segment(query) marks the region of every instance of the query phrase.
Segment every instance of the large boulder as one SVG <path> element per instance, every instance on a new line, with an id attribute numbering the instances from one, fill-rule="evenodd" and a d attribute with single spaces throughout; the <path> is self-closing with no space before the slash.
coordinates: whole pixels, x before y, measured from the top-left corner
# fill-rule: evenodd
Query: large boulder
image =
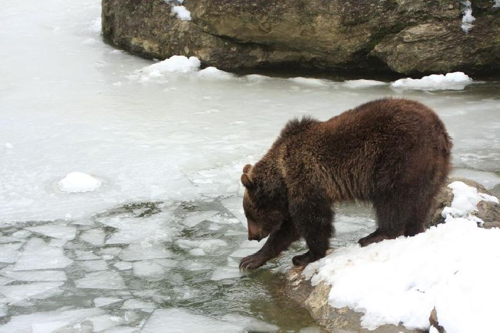
<path id="1" fill-rule="evenodd" d="M 182 21 L 171 11 L 176 1 L 152 0 L 102 0 L 103 34 L 113 42 L 126 49 L 144 56 L 163 59 L 174 55 L 197 56 L 204 66 L 214 66 L 227 70 L 250 68 L 287 66 L 336 70 L 354 70 L 393 71 L 406 74 L 447 72 L 460 70 L 472 74 L 482 72 L 500 71 L 500 8 L 494 7 L 495 2 L 490 0 L 472 0 L 473 14 L 476 18 L 473 28 L 466 34 L 461 27 L 465 1 L 393 0 L 388 1 L 374 0 L 306 0 L 186 0 L 183 4 L 191 13 L 191 21 Z"/>

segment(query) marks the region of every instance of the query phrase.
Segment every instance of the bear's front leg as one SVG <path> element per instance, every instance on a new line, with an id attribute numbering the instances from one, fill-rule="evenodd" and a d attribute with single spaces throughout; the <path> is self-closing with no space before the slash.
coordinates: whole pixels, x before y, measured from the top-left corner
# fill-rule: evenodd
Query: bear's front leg
<path id="1" fill-rule="evenodd" d="M 292 243 L 300 238 L 300 236 L 290 221 L 284 221 L 280 228 L 276 231 L 271 233 L 268 239 L 262 248 L 254 254 L 243 258 L 239 264 L 240 269 L 255 269 L 260 267 L 266 263 L 267 261 L 276 257 L 283 251 L 287 249 Z"/>
<path id="2" fill-rule="evenodd" d="M 326 201 L 325 204 L 307 205 L 296 206 L 292 215 L 292 220 L 295 226 L 300 232 L 305 239 L 309 250 L 304 254 L 293 257 L 292 261 L 295 266 L 305 266 L 310 263 L 325 257 L 326 253 L 329 248 L 330 237 L 332 236 L 334 231 L 332 223 L 333 221 L 333 213 L 328 203 Z"/>

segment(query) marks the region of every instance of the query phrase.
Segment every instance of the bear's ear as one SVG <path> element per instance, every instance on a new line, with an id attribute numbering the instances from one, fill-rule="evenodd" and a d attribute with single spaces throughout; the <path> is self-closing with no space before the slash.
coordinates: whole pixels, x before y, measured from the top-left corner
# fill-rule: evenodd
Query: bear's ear
<path id="1" fill-rule="evenodd" d="M 248 189 L 252 189 L 254 186 L 254 184 L 251 179 L 249 174 L 244 173 L 241 177 L 241 183 Z"/>
<path id="2" fill-rule="evenodd" d="M 244 166 L 243 171 L 244 174 L 248 173 L 251 169 L 252 167 L 252 165 L 248 164 Z"/>

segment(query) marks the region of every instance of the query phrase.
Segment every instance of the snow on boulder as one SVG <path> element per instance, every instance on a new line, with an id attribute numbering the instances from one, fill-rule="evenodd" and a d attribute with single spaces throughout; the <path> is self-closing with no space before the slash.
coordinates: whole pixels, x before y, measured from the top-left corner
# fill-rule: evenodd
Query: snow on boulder
<path id="1" fill-rule="evenodd" d="M 58 182 L 59 189 L 64 192 L 71 193 L 77 193 L 94 191 L 95 190 L 102 186 L 102 181 L 91 176 L 87 174 L 79 172 L 70 172 L 65 178 Z"/>
<path id="2" fill-rule="evenodd" d="M 413 237 L 401 237 L 391 240 L 387 240 L 362 248 L 357 245 L 336 249 L 328 256 L 307 266 L 301 274 L 318 288 L 331 287 L 327 294 L 329 307 L 336 309 L 346 307 L 363 314 L 361 318 L 361 327 L 373 330 L 383 325 L 390 324 L 397 326 L 401 324 L 408 329 L 428 330 L 430 325 L 429 316 L 432 310 L 436 308 L 439 324 L 448 332 L 462 333 L 469 332 L 494 332 L 498 330 L 497 310 L 500 305 L 500 286 L 493 282 L 500 279 L 500 266 L 495 264 L 500 261 L 500 229 L 488 229 L 478 228 L 476 218 L 470 215 L 480 200 L 488 200 L 498 202 L 497 198 L 480 194 L 461 182 L 455 182 L 449 185 L 455 196 L 450 209 L 445 210 L 446 222 Z"/>
<path id="3" fill-rule="evenodd" d="M 189 10 L 188 10 L 183 6 L 173 6 L 172 9 L 172 13 L 173 13 L 181 20 L 186 21 L 190 21 L 191 19 L 191 14 Z"/>
<path id="4" fill-rule="evenodd" d="M 415 79 L 407 78 L 398 80 L 392 83 L 390 87 L 397 88 L 415 90 L 425 90 L 429 91 L 442 90 L 463 90 L 465 87 L 473 82 L 471 78 L 467 75 L 462 72 L 455 72 L 453 73 L 449 73 L 445 75 L 439 74 L 435 74 L 424 77 L 420 79 Z"/>
<path id="5" fill-rule="evenodd" d="M 188 58 L 184 56 L 179 56 L 175 55 L 165 60 L 146 67 L 142 69 L 143 73 L 152 77 L 169 73 L 186 73 L 198 71 L 201 64 L 200 60 L 196 57 L 192 57 Z"/>

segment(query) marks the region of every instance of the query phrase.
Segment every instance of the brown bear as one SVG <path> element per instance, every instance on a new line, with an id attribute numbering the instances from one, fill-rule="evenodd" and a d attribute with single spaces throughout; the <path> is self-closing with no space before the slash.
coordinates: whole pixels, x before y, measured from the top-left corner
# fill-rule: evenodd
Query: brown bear
<path id="1" fill-rule="evenodd" d="M 303 266 L 324 257 L 329 247 L 329 239 L 334 234 L 332 206 L 334 202 L 359 200 L 373 202 L 378 228 L 371 234 L 359 240 L 361 246 L 404 235 L 411 236 L 422 232 L 437 193 L 444 184 L 450 169 L 450 156 L 452 143 L 443 123 L 433 111 L 419 102 L 403 99 L 381 99 L 364 104 L 323 122 L 311 118 L 295 119 L 288 123 L 265 156 L 253 166 L 245 165 L 241 181 L 245 188 L 243 205 L 248 225 L 248 240 L 259 240 L 270 236 L 261 250 L 240 260 L 240 269 L 256 269 L 278 255 L 302 236 L 310 250 L 293 258 L 294 265 Z"/>

